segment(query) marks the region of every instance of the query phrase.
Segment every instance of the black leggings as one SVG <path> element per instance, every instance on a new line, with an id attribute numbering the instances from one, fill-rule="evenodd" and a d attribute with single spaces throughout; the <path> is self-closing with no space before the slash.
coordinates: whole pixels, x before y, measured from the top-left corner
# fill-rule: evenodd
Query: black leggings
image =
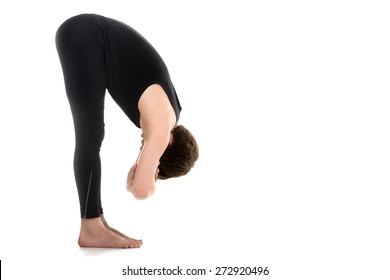
<path id="1" fill-rule="evenodd" d="M 106 88 L 106 79 L 103 48 L 97 37 L 87 35 L 96 33 L 97 26 L 88 23 L 75 26 L 65 22 L 58 30 L 56 34 L 56 45 L 63 71 L 67 96 L 69 101 L 73 118 L 75 131 L 75 140 L 76 144 L 74 158 L 74 168 L 75 178 L 80 202 L 81 218 L 92 218 L 99 217 L 103 212 L 101 201 L 101 165 L 99 153 L 104 136 L 104 100 Z"/>

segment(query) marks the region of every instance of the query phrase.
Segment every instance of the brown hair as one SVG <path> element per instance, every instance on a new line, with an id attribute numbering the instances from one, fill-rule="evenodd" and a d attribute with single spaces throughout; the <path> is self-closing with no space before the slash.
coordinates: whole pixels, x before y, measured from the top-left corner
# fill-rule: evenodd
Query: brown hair
<path id="1" fill-rule="evenodd" d="M 189 130 L 187 130 L 184 126 L 180 125 L 171 130 L 172 136 L 172 142 L 167 148 L 161 157 L 160 161 L 158 179 L 166 179 L 174 177 L 179 177 L 187 174 L 195 164 L 199 157 L 199 152 L 198 145 L 194 137 Z"/>

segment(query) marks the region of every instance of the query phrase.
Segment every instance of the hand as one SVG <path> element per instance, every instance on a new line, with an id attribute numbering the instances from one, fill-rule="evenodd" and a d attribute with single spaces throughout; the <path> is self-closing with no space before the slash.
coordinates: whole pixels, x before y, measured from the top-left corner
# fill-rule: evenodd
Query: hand
<path id="1" fill-rule="evenodd" d="M 135 163 L 130 169 L 129 173 L 128 171 L 127 182 L 127 190 L 130 192 L 132 192 L 133 187 L 134 183 L 134 180 L 137 167 L 137 163 Z"/>

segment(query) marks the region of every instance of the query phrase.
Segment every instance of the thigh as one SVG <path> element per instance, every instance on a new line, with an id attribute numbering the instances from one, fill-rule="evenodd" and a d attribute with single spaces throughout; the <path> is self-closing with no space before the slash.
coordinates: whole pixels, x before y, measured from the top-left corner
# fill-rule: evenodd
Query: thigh
<path id="1" fill-rule="evenodd" d="M 56 36 L 56 44 L 63 72 L 67 96 L 72 110 L 76 133 L 76 138 L 96 140 L 98 144 L 102 140 L 104 133 L 104 99 L 106 87 L 106 78 L 104 60 L 104 49 L 91 22 L 86 22 L 78 20 L 66 21 L 58 30 Z"/>

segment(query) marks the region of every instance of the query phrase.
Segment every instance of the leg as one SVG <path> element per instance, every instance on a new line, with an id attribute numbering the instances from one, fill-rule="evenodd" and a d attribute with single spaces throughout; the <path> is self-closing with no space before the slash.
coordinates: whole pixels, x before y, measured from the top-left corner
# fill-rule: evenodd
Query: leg
<path id="1" fill-rule="evenodd" d="M 91 33 L 90 27 L 80 24 L 74 25 L 76 18 L 64 23 L 59 29 L 56 35 L 56 43 L 63 71 L 66 91 L 73 117 L 75 132 L 75 139 L 76 145 L 74 159 L 74 166 L 75 178 L 79 196 L 81 215 L 82 218 L 93 218 L 100 217 L 102 210 L 100 199 L 100 186 L 101 168 L 99 152 L 104 135 L 104 102 L 106 83 L 104 60 L 99 59 L 98 44 L 85 35 Z"/>
<path id="2" fill-rule="evenodd" d="M 105 226 L 101 217 L 103 213 L 100 196 L 101 166 L 99 153 L 104 134 L 104 100 L 106 84 L 103 47 L 95 35 L 88 38 L 88 34 L 96 35 L 96 30 L 90 30 L 91 26 L 82 22 L 84 18 L 79 17 L 65 23 L 58 30 L 56 36 L 57 48 L 63 70 L 66 90 L 72 113 L 75 130 L 76 145 L 74 159 L 74 170 L 80 205 L 81 219 L 81 227 L 79 241 L 80 247 L 99 247 L 120 248 L 139 247 L 139 243 L 123 237 Z M 73 25 L 77 21 L 77 26 Z"/>

